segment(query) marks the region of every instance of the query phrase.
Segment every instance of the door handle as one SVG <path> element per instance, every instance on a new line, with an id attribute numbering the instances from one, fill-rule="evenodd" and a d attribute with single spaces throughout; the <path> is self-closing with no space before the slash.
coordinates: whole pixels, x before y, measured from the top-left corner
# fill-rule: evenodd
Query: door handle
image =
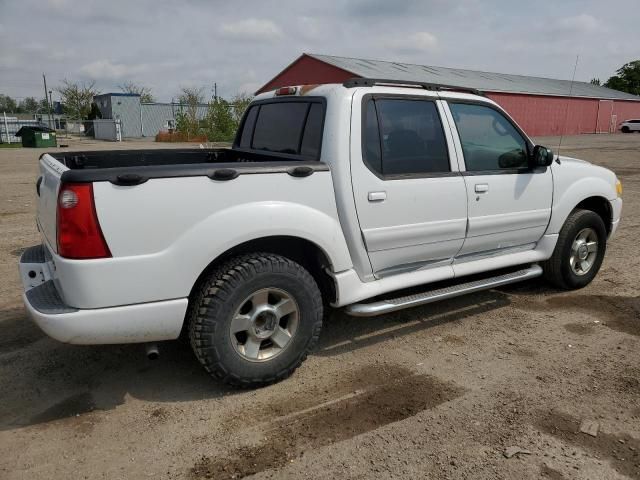
<path id="1" fill-rule="evenodd" d="M 369 192 L 368 194 L 368 198 L 369 202 L 381 202 L 385 200 L 386 200 L 387 196 L 386 191 L 378 191 L 374 192 Z"/>
<path id="2" fill-rule="evenodd" d="M 485 193 L 489 191 L 489 185 L 487 184 L 476 184 L 475 187 L 475 192 L 478 193 Z"/>

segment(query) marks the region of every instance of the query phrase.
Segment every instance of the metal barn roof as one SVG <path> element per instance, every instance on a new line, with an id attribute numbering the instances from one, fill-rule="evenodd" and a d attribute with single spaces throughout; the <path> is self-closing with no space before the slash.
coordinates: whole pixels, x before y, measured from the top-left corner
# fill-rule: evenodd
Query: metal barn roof
<path id="1" fill-rule="evenodd" d="M 446 84 L 492 92 L 515 93 L 526 94 L 560 96 L 568 96 L 570 91 L 572 97 L 580 97 L 619 100 L 627 100 L 640 101 L 640 96 L 635 95 L 584 82 L 575 81 L 571 89 L 571 80 L 562 80 L 528 76 L 429 66 L 403 63 L 313 54 L 305 54 L 311 57 L 349 72 L 359 77 Z"/>

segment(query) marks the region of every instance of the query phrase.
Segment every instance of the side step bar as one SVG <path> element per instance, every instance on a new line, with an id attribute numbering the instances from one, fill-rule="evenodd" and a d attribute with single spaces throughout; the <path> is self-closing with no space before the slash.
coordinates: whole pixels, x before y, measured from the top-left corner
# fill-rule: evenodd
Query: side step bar
<path id="1" fill-rule="evenodd" d="M 543 272 L 539 265 L 532 265 L 527 268 L 513 272 L 484 279 L 469 282 L 429 291 L 418 294 L 383 300 L 371 303 L 360 303 L 349 305 L 346 309 L 347 314 L 360 317 L 375 316 L 388 313 L 407 308 L 426 304 L 455 297 L 466 294 L 493 288 L 530 279 L 541 276 Z"/>

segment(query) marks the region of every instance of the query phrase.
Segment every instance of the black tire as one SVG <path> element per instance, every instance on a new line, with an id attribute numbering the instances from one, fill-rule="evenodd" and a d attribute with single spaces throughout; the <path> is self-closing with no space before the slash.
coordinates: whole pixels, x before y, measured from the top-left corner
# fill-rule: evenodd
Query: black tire
<path id="1" fill-rule="evenodd" d="M 292 374 L 306 358 L 317 342 L 322 327 L 323 305 L 321 293 L 313 277 L 300 265 L 285 257 L 268 253 L 255 253 L 236 257 L 219 266 L 202 282 L 192 299 L 189 317 L 189 336 L 193 351 L 200 362 L 213 377 L 232 386 L 243 388 L 257 388 L 283 380 Z M 255 292 L 266 288 L 276 288 L 287 292 L 295 301 L 299 311 L 296 331 L 285 348 L 273 358 L 258 362 L 245 359 L 234 346 L 234 339 L 230 329 L 232 319 L 246 298 Z"/>
<path id="2" fill-rule="evenodd" d="M 622 132 L 625 133 L 630 133 L 630 131 L 629 127 L 625 126 L 624 125 L 621 129 Z"/>
<path id="3" fill-rule="evenodd" d="M 582 288 L 590 283 L 599 271 L 606 251 L 607 232 L 602 218 L 594 212 L 589 210 L 576 209 L 568 217 L 560 232 L 558 240 L 551 258 L 543 263 L 544 277 L 552 284 L 561 289 L 570 290 Z M 591 267 L 586 273 L 579 275 L 575 273 L 570 264 L 571 250 L 574 240 L 579 233 L 588 228 L 594 229 L 597 239 L 597 247 L 596 256 Z"/>

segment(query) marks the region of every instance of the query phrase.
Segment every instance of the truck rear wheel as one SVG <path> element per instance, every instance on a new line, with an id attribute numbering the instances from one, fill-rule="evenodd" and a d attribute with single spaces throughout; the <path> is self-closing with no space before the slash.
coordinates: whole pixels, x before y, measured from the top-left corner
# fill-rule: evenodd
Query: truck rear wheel
<path id="1" fill-rule="evenodd" d="M 239 256 L 221 265 L 206 278 L 192 299 L 189 322 L 189 335 L 192 348 L 201 364 L 215 378 L 237 387 L 254 388 L 277 382 L 289 376 L 305 359 L 316 343 L 322 326 L 323 308 L 321 293 L 313 277 L 300 265 L 285 257 L 268 253 L 258 253 Z"/>
<path id="2" fill-rule="evenodd" d="M 557 287 L 564 289 L 579 289 L 589 284 L 598 272 L 605 255 L 607 234 L 602 218 L 593 211 L 579 209 L 572 211 L 562 228 L 552 257 L 543 264 L 544 275 L 548 281 Z"/>

